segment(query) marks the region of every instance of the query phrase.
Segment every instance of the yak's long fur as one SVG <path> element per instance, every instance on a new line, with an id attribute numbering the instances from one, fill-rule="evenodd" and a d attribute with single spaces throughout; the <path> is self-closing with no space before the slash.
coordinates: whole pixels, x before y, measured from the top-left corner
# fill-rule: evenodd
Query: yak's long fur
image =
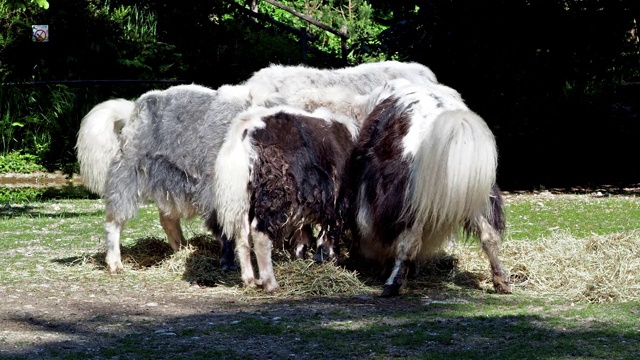
<path id="1" fill-rule="evenodd" d="M 311 114 L 297 109 L 279 106 L 274 108 L 253 107 L 242 113 L 234 120 L 216 161 L 214 181 L 215 197 L 218 220 L 225 234 L 236 239 L 236 250 L 242 271 L 242 279 L 247 285 L 261 284 L 267 292 L 278 288 L 271 262 L 271 249 L 273 243 L 287 237 L 306 225 L 320 225 L 322 232 L 336 233 L 339 221 L 336 215 L 337 196 L 347 160 L 352 150 L 357 130 L 350 118 L 342 118 L 322 109 Z M 250 258 L 251 237 L 260 273 L 260 279 L 255 281 Z"/>
<path id="2" fill-rule="evenodd" d="M 419 64 L 394 62 L 380 62 L 335 70 L 321 70 L 300 66 L 274 66 L 261 70 L 241 85 L 225 85 L 216 91 L 195 85 L 176 86 L 163 91 L 152 91 L 143 95 L 133 104 L 125 100 L 111 101 L 97 105 L 84 119 L 78 134 L 77 149 L 84 182 L 94 191 L 105 196 L 107 200 L 107 254 L 109 271 L 121 270 L 119 250 L 119 233 L 124 223 L 136 214 L 140 202 L 149 198 L 156 202 L 160 210 L 160 220 L 173 248 L 177 249 L 184 239 L 179 224 L 180 218 L 198 214 L 204 216 L 210 230 L 216 229 L 211 182 L 214 162 L 232 118 L 253 104 L 286 104 L 312 111 L 319 107 L 328 107 L 335 113 L 352 117 L 356 123 L 362 114 L 353 114 L 349 102 L 357 95 L 365 95 L 392 78 L 405 77 L 416 83 L 430 83 L 436 79 L 429 69 Z"/>
<path id="3" fill-rule="evenodd" d="M 482 245 L 491 262 L 496 290 L 509 293 L 508 281 L 497 257 L 501 216 L 494 214 L 495 202 L 491 200 L 497 190 L 494 186 L 496 180 L 497 150 L 493 135 L 485 122 L 468 108 L 456 91 L 439 84 L 415 85 L 405 80 L 393 80 L 377 93 L 378 104 L 363 124 L 359 138 L 351 159 L 346 191 L 354 214 L 350 217 L 361 254 L 384 263 L 394 260 L 393 270 L 385 286 L 384 296 L 398 295 L 409 262 L 430 256 L 461 228 L 466 227 L 480 235 Z"/>
<path id="4" fill-rule="evenodd" d="M 76 149 L 80 166 L 80 172 L 83 176 L 83 185 L 93 192 L 99 195 L 104 195 L 104 189 L 108 168 L 120 146 L 120 133 L 134 109 L 134 102 L 123 99 L 115 99 L 106 101 L 97 105 L 83 118 L 78 135 Z"/>
<path id="5" fill-rule="evenodd" d="M 347 97 L 355 95 L 369 95 L 371 91 L 383 85 L 388 80 L 404 78 L 416 84 L 426 84 L 437 83 L 436 76 L 429 68 L 417 63 L 407 62 L 388 61 L 362 64 L 357 66 L 333 70 L 325 70 L 302 66 L 289 66 L 275 65 L 259 70 L 245 83 L 249 88 L 249 92 L 252 104 L 256 105 L 271 106 L 286 104 L 296 108 L 311 112 L 319 108 L 330 108 L 334 113 L 350 115 L 353 110 L 348 102 L 343 99 L 345 93 Z"/>

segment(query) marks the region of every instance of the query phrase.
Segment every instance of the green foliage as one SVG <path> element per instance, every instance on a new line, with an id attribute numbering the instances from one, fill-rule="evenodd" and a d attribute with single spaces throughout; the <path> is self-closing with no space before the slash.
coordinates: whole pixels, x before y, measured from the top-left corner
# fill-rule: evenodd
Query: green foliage
<path id="1" fill-rule="evenodd" d="M 13 151 L 4 155 L 0 155 L 0 174 L 11 173 L 21 173 L 26 174 L 45 170 L 45 168 L 39 164 L 41 160 L 39 157 L 31 154 L 24 154 L 17 151 Z"/>
<path id="2" fill-rule="evenodd" d="M 28 1 L 22 0 L 2 0 L 0 3 L 0 7 L 4 7 L 10 10 L 15 10 L 19 9 L 22 10 L 26 10 L 28 5 L 34 4 L 43 9 L 48 9 L 49 5 L 48 1 L 44 0 L 32 0 Z"/>
<path id="3" fill-rule="evenodd" d="M 60 188 L 28 188 L 24 187 L 14 188 L 0 187 L 0 204 L 21 204 L 39 201 L 48 201 L 64 199 L 66 200 L 81 199 L 97 199 L 96 195 L 91 193 L 82 186 L 67 185 Z"/>
<path id="4" fill-rule="evenodd" d="M 365 0 L 328 0 L 313 2 L 294 0 L 286 0 L 281 3 L 301 13 L 309 16 L 339 31 L 346 27 L 349 38 L 348 43 L 349 51 L 348 60 L 355 63 L 380 60 L 386 57 L 379 50 L 380 43 L 377 39 L 378 34 L 387 28 L 376 21 L 373 7 Z M 295 28 L 304 28 L 309 33 L 319 38 L 312 45 L 325 52 L 337 57 L 341 57 L 341 38 L 303 20 L 286 11 L 264 2 L 259 2 L 259 11 L 265 13 L 276 19 Z"/>
<path id="5" fill-rule="evenodd" d="M 46 189 L 24 188 L 15 189 L 13 188 L 0 187 L 0 204 L 5 204 L 26 203 L 30 202 L 35 201 L 40 198 L 42 194 L 46 191 Z"/>
<path id="6" fill-rule="evenodd" d="M 122 43 L 119 47 L 120 54 L 117 63 L 126 69 L 125 76 L 130 78 L 151 79 L 163 78 L 168 79 L 176 79 L 180 73 L 184 70 L 184 66 L 178 65 L 181 63 L 180 54 L 176 53 L 176 46 L 159 41 L 157 30 L 158 21 L 156 13 L 147 7 L 135 5 L 126 6 L 121 5 L 110 8 L 109 3 L 105 3 L 106 13 L 110 21 L 116 24 L 118 28 L 122 29 Z"/>
<path id="7" fill-rule="evenodd" d="M 0 137 L 2 141 L 2 153 L 21 151 L 32 155 L 41 161 L 49 160 L 52 151 L 56 150 L 65 140 L 61 137 L 67 132 L 69 127 L 68 116 L 75 109 L 76 101 L 76 94 L 63 84 L 58 86 L 28 87 L 1 87 L 0 92 L 0 112 L 4 114 L 0 120 Z M 54 142 L 54 138 L 58 140 Z"/>
<path id="8" fill-rule="evenodd" d="M 139 9 L 137 5 L 129 6 L 120 5 L 120 6 L 114 8 L 109 17 L 120 24 L 124 30 L 123 39 L 127 41 L 132 41 L 142 43 L 152 43 L 156 41 L 157 37 L 157 18 L 153 12 L 146 8 Z"/>
<path id="9" fill-rule="evenodd" d="M 45 12 L 41 8 L 28 7 L 23 11 L 0 6 L 0 80 L 6 83 L 0 88 L 0 154 L 16 151 L 35 155 L 49 170 L 58 169 L 69 172 L 75 171 L 75 137 L 82 117 L 94 105 L 111 97 L 136 97 L 151 87 L 145 84 L 137 85 L 108 84 L 104 85 L 29 85 L 22 82 L 86 79 L 175 79 L 183 69 L 179 54 L 175 52 L 175 46 L 158 41 L 155 14 L 148 7 L 138 6 L 111 5 L 110 1 L 93 1 L 71 0 L 57 5 Z M 38 23 L 50 24 L 54 33 L 51 42 L 44 44 L 33 44 L 30 37 L 31 25 Z"/>

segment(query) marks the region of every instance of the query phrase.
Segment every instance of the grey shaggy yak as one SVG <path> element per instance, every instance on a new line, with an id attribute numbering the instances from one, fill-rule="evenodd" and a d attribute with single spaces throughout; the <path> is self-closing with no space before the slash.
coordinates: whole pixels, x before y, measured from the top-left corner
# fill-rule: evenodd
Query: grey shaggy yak
<path id="1" fill-rule="evenodd" d="M 124 100 L 112 100 L 99 104 L 82 119 L 76 146 L 81 173 L 85 184 L 89 189 L 105 197 L 106 202 L 107 264 L 109 272 L 117 272 L 123 268 L 120 253 L 120 234 L 124 224 L 136 214 L 141 202 L 151 198 L 157 205 L 160 213 L 160 222 L 173 249 L 177 251 L 184 242 L 179 219 L 197 215 L 202 215 L 208 228 L 215 233 L 218 229 L 215 213 L 212 184 L 213 165 L 232 119 L 251 105 L 269 106 L 286 104 L 309 111 L 326 106 L 335 113 L 358 118 L 359 114 L 353 114 L 348 99 L 356 95 L 365 95 L 391 79 L 406 78 L 416 83 L 431 83 L 436 81 L 434 74 L 426 67 L 419 64 L 388 61 L 334 70 L 322 70 L 300 66 L 272 66 L 259 71 L 243 84 L 235 86 L 223 86 L 216 91 L 195 85 L 178 86 L 162 91 L 152 91 L 142 95 L 135 103 Z M 232 251 L 223 239 L 223 267 L 233 264 Z"/>

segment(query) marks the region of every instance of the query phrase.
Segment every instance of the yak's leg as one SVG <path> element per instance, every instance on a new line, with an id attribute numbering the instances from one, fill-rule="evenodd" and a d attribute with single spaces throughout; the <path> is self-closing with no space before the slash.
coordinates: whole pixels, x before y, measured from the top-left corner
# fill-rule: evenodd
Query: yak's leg
<path id="1" fill-rule="evenodd" d="M 107 269 L 109 273 L 113 274 L 123 270 L 123 265 L 121 260 L 120 241 L 120 234 L 123 227 L 124 221 L 117 221 L 112 214 L 108 213 L 106 217 L 106 222 L 105 227 L 106 233 L 106 247 L 107 245 L 106 257 Z"/>
<path id="2" fill-rule="evenodd" d="M 207 227 L 211 232 L 221 243 L 220 266 L 221 270 L 226 271 L 236 271 L 237 269 L 234 250 L 235 248 L 235 242 L 233 236 L 230 240 L 223 232 L 217 221 L 217 216 L 215 212 L 205 217 L 205 223 Z"/>
<path id="3" fill-rule="evenodd" d="M 408 272 L 410 262 L 405 260 L 397 259 L 396 258 L 392 272 L 390 276 L 387 280 L 384 286 L 383 291 L 380 296 L 383 297 L 388 297 L 395 296 L 399 295 L 401 289 L 406 279 Z"/>
<path id="4" fill-rule="evenodd" d="M 229 238 L 224 234 L 220 232 L 219 237 L 222 244 L 220 263 L 221 270 L 226 271 L 236 271 L 237 267 L 235 259 L 234 248 L 234 240 Z"/>
<path id="5" fill-rule="evenodd" d="M 159 215 L 160 223 L 164 230 L 167 235 L 169 243 L 175 253 L 183 246 L 186 245 L 186 241 L 183 235 L 180 224 L 180 217 L 172 215 L 167 215 L 160 209 Z"/>
<path id="6" fill-rule="evenodd" d="M 405 282 L 411 265 L 413 259 L 410 257 L 417 253 L 416 247 L 421 245 L 421 236 L 409 230 L 405 230 L 400 234 L 396 252 L 396 257 L 392 271 L 384 286 L 383 291 L 380 296 L 385 297 L 397 296 Z"/>
<path id="7" fill-rule="evenodd" d="M 238 260 L 240 264 L 241 272 L 241 277 L 246 286 L 256 286 L 255 278 L 251 261 L 250 227 L 249 228 L 248 214 L 244 214 L 242 221 L 241 228 L 236 230 L 236 244 L 235 248 Z"/>
<path id="8" fill-rule="evenodd" d="M 312 230 L 310 225 L 306 224 L 302 228 L 298 229 L 294 232 L 294 243 L 296 244 L 295 255 L 295 259 L 306 259 L 306 251 L 310 245 L 313 237 L 312 234 Z"/>
<path id="9" fill-rule="evenodd" d="M 106 221 L 105 225 L 106 235 L 106 243 L 107 251 L 106 256 L 107 270 L 112 274 L 123 270 L 123 266 L 121 258 L 120 241 L 121 232 L 125 223 L 136 215 L 138 211 L 140 201 L 147 196 L 146 191 L 147 187 L 143 179 L 139 177 L 136 168 L 136 162 L 128 158 L 122 158 L 118 154 L 110 166 L 105 186 L 105 207 Z"/>
<path id="10" fill-rule="evenodd" d="M 258 285 L 262 285 L 263 289 L 267 292 L 272 292 L 278 289 L 278 285 L 275 278 L 272 262 L 272 241 L 266 233 L 261 232 L 256 229 L 257 221 L 254 219 L 251 225 L 251 234 L 253 241 L 257 262 L 259 270 L 260 278 L 257 282 Z"/>
<path id="11" fill-rule="evenodd" d="M 477 221 L 481 244 L 483 250 L 489 259 L 492 273 L 492 278 L 494 287 L 497 293 L 508 294 L 512 292 L 509 280 L 509 276 L 505 272 L 501 263 L 498 257 L 498 250 L 500 242 L 500 234 L 489 223 L 485 217 L 481 216 Z"/>

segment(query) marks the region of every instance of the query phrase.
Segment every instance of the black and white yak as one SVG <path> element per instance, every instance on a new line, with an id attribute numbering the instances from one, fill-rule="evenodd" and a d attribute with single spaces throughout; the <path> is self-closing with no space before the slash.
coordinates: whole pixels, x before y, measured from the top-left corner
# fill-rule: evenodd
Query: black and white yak
<path id="1" fill-rule="evenodd" d="M 243 84 L 234 86 L 223 86 L 216 91 L 195 85 L 175 86 L 163 91 L 152 91 L 144 94 L 134 102 L 120 99 L 107 101 L 98 105 L 83 118 L 79 131 L 76 147 L 82 177 L 85 185 L 92 191 L 106 197 L 107 265 L 109 272 L 116 272 L 122 269 L 119 240 L 123 225 L 137 213 L 140 203 L 148 199 L 153 200 L 159 208 L 160 222 L 173 249 L 177 250 L 185 242 L 180 225 L 180 219 L 196 215 L 202 216 L 209 230 L 217 231 L 212 184 L 214 163 L 232 119 L 253 104 L 270 106 L 286 104 L 309 111 L 328 106 L 334 113 L 355 117 L 348 101 L 342 100 L 342 96 L 365 95 L 392 78 L 407 78 L 416 83 L 431 83 L 437 80 L 428 68 L 420 64 L 389 61 L 367 64 L 335 70 L 322 70 L 300 66 L 272 66 L 261 70 Z M 222 268 L 233 266 L 233 250 L 223 239 Z"/>
<path id="2" fill-rule="evenodd" d="M 336 213 L 337 197 L 346 163 L 351 153 L 357 133 L 357 127 L 351 118 L 332 115 L 327 109 L 321 109 L 311 114 L 294 108 L 277 106 L 273 108 L 255 107 L 244 112 L 235 119 L 217 158 L 214 172 L 215 206 L 219 221 L 226 236 L 235 238 L 237 258 L 240 264 L 242 279 L 247 286 L 258 285 L 268 292 L 278 289 L 272 264 L 271 252 L 273 245 L 305 226 L 318 226 L 330 244 L 335 242 L 342 227 Z M 259 272 L 259 279 L 255 279 L 250 257 L 252 247 L 255 253 Z"/>
<path id="3" fill-rule="evenodd" d="M 493 134 L 483 120 L 469 109 L 455 90 L 439 84 L 415 85 L 406 80 L 393 80 L 376 93 L 375 107 L 361 126 L 360 133 L 346 173 L 348 177 L 341 193 L 342 215 L 349 219 L 357 250 L 366 258 L 375 260 L 382 265 L 391 267 L 391 273 L 385 284 L 382 296 L 398 295 L 412 261 L 430 257 L 462 228 L 468 232 L 479 236 L 481 245 L 490 262 L 494 287 L 498 293 L 511 293 L 509 280 L 498 257 L 498 248 L 504 226 L 502 203 L 500 192 L 496 186 L 497 149 Z"/>

